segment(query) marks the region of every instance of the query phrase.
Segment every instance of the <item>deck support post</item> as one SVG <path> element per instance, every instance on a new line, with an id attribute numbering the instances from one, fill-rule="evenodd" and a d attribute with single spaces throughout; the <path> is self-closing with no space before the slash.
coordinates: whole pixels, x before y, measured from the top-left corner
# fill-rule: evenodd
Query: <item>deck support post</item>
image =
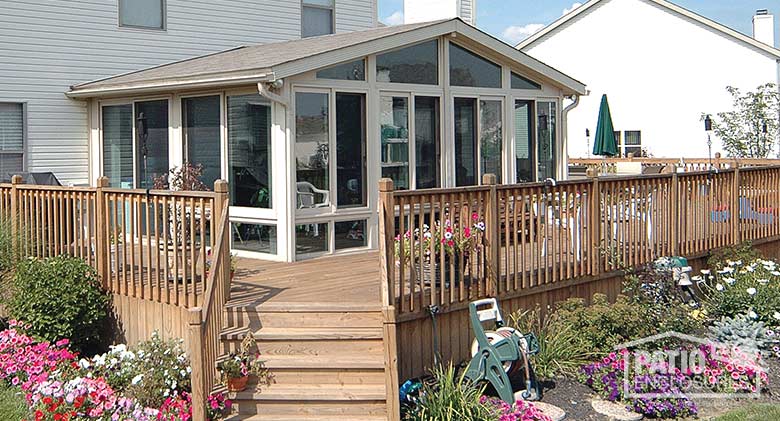
<path id="1" fill-rule="evenodd" d="M 210 369 L 204 366 L 203 351 L 203 339 L 204 331 L 203 327 L 202 310 L 200 307 L 195 307 L 188 310 L 188 334 L 191 366 L 192 406 L 192 417 L 193 421 L 205 421 L 205 412 L 206 398 L 209 392 L 205 390 L 205 370 Z"/>
<path id="2" fill-rule="evenodd" d="M 95 257 L 97 273 L 106 290 L 109 290 L 109 272 L 108 253 L 107 253 L 109 241 L 108 234 L 107 213 L 107 202 L 103 190 L 104 188 L 109 186 L 109 181 L 108 177 L 102 176 L 97 179 L 95 206 L 96 222 L 95 247 Z"/>
<path id="3" fill-rule="evenodd" d="M 20 258 L 23 255 L 19 249 L 20 245 L 19 243 L 20 221 L 19 201 L 20 203 L 19 192 L 17 186 L 22 183 L 22 177 L 19 175 L 13 175 L 11 179 L 12 188 L 11 189 L 9 222 L 11 225 L 11 240 L 12 252 L 16 258 Z"/>
<path id="4" fill-rule="evenodd" d="M 486 255 L 487 259 L 487 282 L 484 292 L 486 296 L 498 295 L 500 293 L 499 268 L 500 245 L 499 234 L 499 220 L 498 222 L 499 206 L 496 189 L 497 179 L 495 174 L 488 173 L 482 176 L 482 184 L 490 187 L 489 193 L 485 205 L 486 210 L 485 221 L 486 229 L 485 236 L 487 240 L 487 250 Z"/>

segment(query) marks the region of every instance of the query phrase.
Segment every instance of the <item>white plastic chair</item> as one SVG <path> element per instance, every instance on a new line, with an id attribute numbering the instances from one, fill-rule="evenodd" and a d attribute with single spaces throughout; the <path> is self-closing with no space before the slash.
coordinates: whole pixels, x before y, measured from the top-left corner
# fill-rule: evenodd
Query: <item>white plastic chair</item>
<path id="1" fill-rule="evenodd" d="M 296 183 L 297 203 L 298 209 L 317 208 L 324 208 L 330 206 L 330 199 L 328 190 L 319 189 L 309 182 L 303 181 Z M 313 224 L 314 237 L 319 236 L 319 224 Z M 318 202 L 316 200 L 316 195 L 322 195 L 322 200 Z M 310 231 L 307 227 L 306 232 Z"/>

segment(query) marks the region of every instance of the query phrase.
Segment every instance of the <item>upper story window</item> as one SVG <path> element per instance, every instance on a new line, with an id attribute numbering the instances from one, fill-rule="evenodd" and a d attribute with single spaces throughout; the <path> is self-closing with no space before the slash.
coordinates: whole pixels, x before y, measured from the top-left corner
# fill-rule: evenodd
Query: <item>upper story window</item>
<path id="1" fill-rule="evenodd" d="M 335 10 L 334 0 L 302 0 L 301 18 L 302 26 L 301 35 L 303 38 L 330 34 L 334 34 L 335 20 Z"/>
<path id="2" fill-rule="evenodd" d="M 438 85 L 438 39 L 426 42 L 376 56 L 377 82 L 408 83 Z"/>
<path id="3" fill-rule="evenodd" d="M 165 0 L 119 0 L 119 26 L 165 30 Z"/>
<path id="4" fill-rule="evenodd" d="M 542 85 L 529 79 L 512 72 L 511 75 L 511 89 L 517 89 L 540 90 Z"/>
<path id="5" fill-rule="evenodd" d="M 25 124 L 24 105 L 20 103 L 0 103 L 0 174 L 17 173 L 24 171 Z"/>
<path id="6" fill-rule="evenodd" d="M 468 50 L 453 43 L 450 43 L 450 84 L 454 86 L 479 87 L 488 88 L 501 88 L 501 68 L 499 65 L 487 60 Z"/>

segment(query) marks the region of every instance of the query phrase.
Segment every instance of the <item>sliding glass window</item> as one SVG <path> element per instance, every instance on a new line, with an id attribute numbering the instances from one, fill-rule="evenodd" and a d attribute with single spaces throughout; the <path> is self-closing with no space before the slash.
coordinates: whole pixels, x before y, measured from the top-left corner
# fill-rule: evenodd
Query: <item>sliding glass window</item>
<path id="1" fill-rule="evenodd" d="M 409 99 L 406 97 L 382 96 L 380 100 L 380 127 L 381 149 L 381 176 L 393 180 L 395 189 L 408 189 L 410 173 L 409 164 Z"/>
<path id="2" fill-rule="evenodd" d="M 159 185 L 167 185 L 167 177 L 169 170 L 169 127 L 168 100 L 154 100 L 156 101 L 135 102 L 136 153 L 136 171 L 137 177 L 136 188 L 153 188 L 157 180 Z"/>
<path id="3" fill-rule="evenodd" d="M 106 106 L 102 107 L 103 157 L 103 175 L 109 178 L 110 187 L 133 188 L 133 122 L 133 104 L 122 104 L 124 105 Z"/>
<path id="4" fill-rule="evenodd" d="M 477 181 L 476 177 L 477 173 L 477 150 L 476 146 L 477 128 L 477 100 L 472 98 L 454 98 L 454 122 L 455 170 L 456 186 L 464 186 L 475 185 Z"/>
<path id="5" fill-rule="evenodd" d="M 272 197 L 271 118 L 271 102 L 256 94 L 249 95 L 231 96 L 227 98 L 228 140 L 228 162 L 230 186 L 230 196 L 232 205 L 257 208 L 273 208 Z M 265 226 L 257 232 L 270 232 Z"/>
<path id="6" fill-rule="evenodd" d="M 489 174 L 496 174 L 497 182 L 501 184 L 503 148 L 502 100 L 481 100 L 480 103 L 480 175 Z"/>
<path id="7" fill-rule="evenodd" d="M 426 97 L 418 96 L 414 98 L 415 152 L 416 187 L 419 189 L 440 187 L 440 163 L 441 157 L 440 134 L 440 106 L 438 97 Z"/>
<path id="8" fill-rule="evenodd" d="M 365 115 L 365 95 L 353 93 L 336 93 L 336 170 L 337 208 L 362 207 L 367 205 L 366 183 L 367 165 Z"/>
<path id="9" fill-rule="evenodd" d="M 533 101 L 525 100 L 516 100 L 514 107 L 515 137 L 515 148 L 516 182 L 518 183 L 535 181 L 534 174 L 534 159 L 533 155 L 534 151 L 533 134 Z"/>
<path id="10" fill-rule="evenodd" d="M 185 163 L 195 166 L 202 166 L 201 180 L 207 187 L 212 188 L 215 181 L 221 177 L 221 152 L 220 119 L 220 103 L 222 98 L 218 95 L 182 99 L 183 146 Z"/>
<path id="11" fill-rule="evenodd" d="M 330 207 L 329 168 L 329 93 L 297 92 L 295 98 L 296 120 L 295 124 L 296 132 L 295 144 L 297 209 Z"/>
<path id="12" fill-rule="evenodd" d="M 537 103 L 537 118 L 538 124 L 537 128 L 538 154 L 538 181 L 548 178 L 556 178 L 556 103 L 552 101 L 548 102 L 541 101 Z"/>

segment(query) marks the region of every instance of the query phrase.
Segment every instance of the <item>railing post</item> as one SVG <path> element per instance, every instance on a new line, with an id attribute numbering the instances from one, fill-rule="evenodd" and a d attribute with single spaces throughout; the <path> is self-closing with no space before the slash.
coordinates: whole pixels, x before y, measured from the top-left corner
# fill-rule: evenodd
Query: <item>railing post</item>
<path id="1" fill-rule="evenodd" d="M 588 224 L 589 238 L 590 238 L 589 251 L 587 255 L 591 266 L 591 273 L 594 277 L 600 274 L 602 265 L 599 251 L 601 236 L 601 225 L 600 221 L 601 209 L 600 203 L 601 199 L 599 178 L 597 171 L 593 171 L 588 176 L 592 178 L 591 189 L 589 200 Z"/>
<path id="2" fill-rule="evenodd" d="M 500 265 L 499 258 L 500 254 L 499 225 L 498 217 L 500 204 L 497 198 L 497 193 L 496 189 L 497 179 L 496 175 L 488 173 L 482 176 L 482 184 L 491 188 L 485 205 L 486 209 L 485 222 L 486 226 L 487 252 L 486 251 L 488 274 L 488 281 L 485 292 L 486 296 L 497 295 L 500 293 L 499 269 Z"/>
<path id="3" fill-rule="evenodd" d="M 382 178 L 379 182 L 379 244 L 381 252 L 380 258 L 381 270 L 381 283 L 380 287 L 383 306 L 395 306 L 395 280 L 394 271 L 395 267 L 394 256 L 394 240 L 395 226 L 394 197 L 393 193 L 394 189 L 393 180 L 388 178 Z"/>
<path id="4" fill-rule="evenodd" d="M 219 256 L 212 256 L 213 259 L 220 259 L 222 271 L 217 273 L 217 275 L 222 275 L 221 278 L 214 277 L 220 280 L 223 293 L 223 297 L 228 297 L 230 290 L 230 241 L 229 218 L 228 225 L 223 231 L 222 246 Z M 215 196 L 214 203 L 214 214 L 212 218 L 212 223 L 217 224 L 221 223 L 224 213 L 229 212 L 228 195 L 228 183 L 224 180 L 215 180 L 214 187 Z M 215 233 L 219 233 L 219 227 L 215 225 Z M 213 244 L 216 245 L 217 239 L 213 239 Z M 212 249 L 212 253 L 216 250 Z M 204 284 L 204 292 L 206 286 Z"/>
<path id="5" fill-rule="evenodd" d="M 388 178 L 382 178 L 379 182 L 379 234 L 381 282 L 380 288 L 382 302 L 383 324 L 383 346 L 385 364 L 386 400 L 388 419 L 395 420 L 400 419 L 400 405 L 399 396 L 397 324 L 395 305 L 395 287 L 394 236 L 395 232 L 394 189 L 393 181 Z"/>
<path id="6" fill-rule="evenodd" d="M 680 218 L 679 209 L 679 203 L 680 199 L 679 194 L 679 177 L 677 171 L 672 172 L 671 185 L 671 191 L 670 212 L 671 222 L 670 251 L 672 256 L 679 256 L 679 222 Z"/>
<path id="7" fill-rule="evenodd" d="M 740 170 L 738 164 L 734 170 L 734 176 L 732 181 L 731 202 L 731 207 L 730 214 L 732 215 L 731 234 L 731 240 L 733 245 L 737 245 L 741 243 L 740 229 L 739 229 L 741 217 L 740 216 L 739 200 L 740 184 Z"/>
<path id="8" fill-rule="evenodd" d="M 203 331 L 202 308 L 195 307 L 188 310 L 188 330 L 189 348 L 191 368 L 192 408 L 192 418 L 194 421 L 205 420 L 205 412 L 206 398 L 209 392 L 205 390 L 206 386 L 205 377 L 205 370 L 210 368 L 205 367 L 203 356 Z"/>
<path id="9" fill-rule="evenodd" d="M 17 186 L 22 183 L 22 177 L 19 175 L 13 175 L 11 179 L 12 188 L 11 189 L 11 199 L 9 221 L 11 228 L 11 241 L 12 253 L 17 257 L 21 257 L 20 250 L 19 238 L 20 224 L 21 219 L 19 213 L 19 201 L 20 203 L 19 192 Z"/>
<path id="10" fill-rule="evenodd" d="M 107 219 L 107 207 L 103 189 L 109 186 L 109 181 L 108 177 L 102 176 L 97 179 L 97 186 L 95 200 L 96 224 L 96 234 L 95 243 L 96 253 L 95 260 L 97 273 L 106 290 L 109 290 L 108 249 L 111 240 L 108 238 L 109 228 L 106 223 Z"/>

